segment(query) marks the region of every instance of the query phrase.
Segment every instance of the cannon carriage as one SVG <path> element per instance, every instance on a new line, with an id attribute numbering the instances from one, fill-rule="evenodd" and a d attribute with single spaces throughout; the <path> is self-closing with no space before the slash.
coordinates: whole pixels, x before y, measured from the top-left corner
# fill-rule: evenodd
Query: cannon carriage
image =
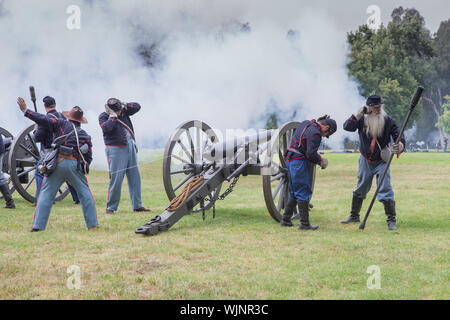
<path id="1" fill-rule="evenodd" d="M 201 212 L 204 219 L 206 210 L 212 209 L 214 218 L 216 201 L 222 200 L 232 191 L 240 176 L 253 175 L 261 175 L 265 204 L 270 215 L 276 222 L 280 222 L 288 199 L 290 189 L 286 164 L 283 155 L 299 123 L 295 122 L 287 122 L 277 129 L 260 131 L 256 134 L 242 137 L 227 141 L 220 141 L 218 134 L 208 125 L 202 121 L 194 120 L 181 124 L 172 135 L 166 145 L 163 160 L 163 180 L 166 193 L 171 202 L 164 212 L 135 230 L 136 234 L 154 235 L 167 230 L 185 215 L 195 212 Z M 311 164 L 310 171 L 311 186 L 314 186 L 316 166 Z M 226 190 L 222 192 L 222 185 L 226 181 L 231 183 Z M 298 208 L 295 208 L 293 219 L 298 218 Z"/>
<path id="2" fill-rule="evenodd" d="M 9 187 L 12 193 L 16 191 L 26 200 L 32 203 L 36 203 L 35 191 L 36 193 L 35 173 L 38 163 L 40 155 L 40 143 L 35 141 L 33 133 L 35 129 L 35 125 L 31 125 L 22 131 L 17 136 L 13 136 L 7 129 L 0 127 L 0 132 L 6 141 L 12 140 L 7 146 L 6 151 L 3 155 L 3 163 L 2 170 L 9 180 Z M 59 201 L 64 199 L 70 191 L 66 183 L 63 188 L 59 189 L 54 201 Z"/>

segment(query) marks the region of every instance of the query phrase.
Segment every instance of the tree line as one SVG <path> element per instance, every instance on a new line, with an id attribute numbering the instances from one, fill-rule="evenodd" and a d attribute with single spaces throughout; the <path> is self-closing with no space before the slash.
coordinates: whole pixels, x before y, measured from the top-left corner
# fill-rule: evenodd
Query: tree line
<path id="1" fill-rule="evenodd" d="M 441 144 L 445 135 L 450 135 L 450 19 L 441 22 L 439 29 L 433 35 L 425 26 L 425 20 L 415 8 L 407 9 L 398 6 L 391 14 L 392 19 L 387 26 L 382 25 L 375 31 L 367 25 L 360 26 L 357 31 L 347 33 L 347 39 L 350 49 L 348 66 L 348 75 L 359 84 L 359 93 L 365 97 L 374 94 L 380 95 L 383 99 L 386 112 L 401 125 L 409 108 L 412 97 L 418 85 L 424 86 L 426 90 L 420 104 L 413 114 L 411 120 L 408 124 L 408 128 L 416 127 L 414 140 L 427 140 L 431 132 L 438 130 Z M 273 110 L 266 115 L 266 128 L 277 128 L 281 119 L 279 113 Z"/>
<path id="2" fill-rule="evenodd" d="M 382 25 L 375 31 L 366 25 L 360 26 L 358 30 L 347 34 L 347 40 L 350 46 L 348 69 L 348 74 L 358 82 L 360 94 L 364 96 L 375 94 L 382 96 L 386 112 L 394 118 L 398 123 L 402 123 L 409 108 L 411 99 L 418 85 L 423 85 L 426 90 L 423 96 L 422 102 L 412 116 L 409 127 L 416 126 L 416 140 L 426 140 L 430 132 L 438 130 L 441 142 L 445 135 L 450 135 L 450 20 L 442 21 L 437 32 L 433 35 L 425 26 L 425 20 L 415 8 L 407 9 L 400 7 L 393 10 L 390 21 L 386 27 Z"/>

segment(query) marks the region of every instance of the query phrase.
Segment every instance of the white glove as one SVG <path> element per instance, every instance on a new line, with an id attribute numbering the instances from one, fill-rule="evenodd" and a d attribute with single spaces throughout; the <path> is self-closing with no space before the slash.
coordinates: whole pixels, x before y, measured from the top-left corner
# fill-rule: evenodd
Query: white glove
<path id="1" fill-rule="evenodd" d="M 392 153 L 396 154 L 400 154 L 404 149 L 404 146 L 402 142 L 397 143 L 399 144 L 393 144 L 391 149 Z"/>
<path id="2" fill-rule="evenodd" d="M 355 118 L 359 121 L 363 115 L 368 113 L 369 111 L 369 110 L 367 106 L 364 106 L 360 108 L 356 114 L 354 114 Z"/>
<path id="3" fill-rule="evenodd" d="M 105 112 L 110 115 L 116 114 L 115 113 L 106 103 L 105 106 Z"/>
<path id="4" fill-rule="evenodd" d="M 323 157 L 320 163 L 321 169 L 326 169 L 328 165 L 328 160 L 324 158 Z"/>
<path id="5" fill-rule="evenodd" d="M 117 118 L 117 114 L 115 113 L 111 113 L 113 114 L 110 114 L 109 118 Z"/>

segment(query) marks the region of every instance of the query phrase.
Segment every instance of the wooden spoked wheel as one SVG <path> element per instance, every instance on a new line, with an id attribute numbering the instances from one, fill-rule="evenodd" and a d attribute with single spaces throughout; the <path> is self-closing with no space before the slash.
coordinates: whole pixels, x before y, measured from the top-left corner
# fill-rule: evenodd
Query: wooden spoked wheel
<path id="1" fill-rule="evenodd" d="M 275 221 L 280 222 L 289 197 L 290 188 L 289 185 L 289 178 L 284 157 L 284 152 L 289 146 L 289 144 L 294 133 L 300 122 L 287 122 L 280 127 L 273 135 L 267 146 L 264 159 L 264 170 L 262 179 L 263 181 L 263 190 L 265 202 L 270 215 Z M 315 165 L 310 165 L 310 177 L 312 188 L 314 188 L 315 174 Z M 292 219 L 298 218 L 298 209 L 296 205 Z"/>
<path id="2" fill-rule="evenodd" d="M 35 195 L 36 191 L 35 172 L 39 161 L 40 153 L 39 143 L 36 143 L 32 133 L 35 129 L 35 125 L 31 125 L 20 133 L 13 141 L 9 153 L 8 159 L 9 175 L 15 190 L 26 200 L 33 203 L 37 201 Z M 55 197 L 55 201 L 59 201 L 65 198 L 69 192 L 68 184 L 64 184 L 58 191 Z"/>
<path id="3" fill-rule="evenodd" d="M 217 136 L 210 126 L 203 122 L 198 120 L 191 120 L 180 125 L 172 135 L 166 145 L 164 154 L 163 165 L 163 179 L 165 190 L 169 200 L 171 200 L 180 194 L 188 180 L 200 173 L 208 162 L 203 156 L 206 147 L 210 145 L 219 142 Z M 219 194 L 222 185 L 220 185 L 210 193 L 204 202 L 204 209 L 206 210 L 212 207 Z M 198 208 L 193 210 L 194 212 L 202 209 Z"/>

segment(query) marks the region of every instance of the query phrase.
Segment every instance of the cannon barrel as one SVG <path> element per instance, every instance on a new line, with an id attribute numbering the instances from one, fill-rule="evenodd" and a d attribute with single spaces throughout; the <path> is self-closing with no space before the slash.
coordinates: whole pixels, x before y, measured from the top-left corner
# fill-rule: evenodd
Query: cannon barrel
<path id="1" fill-rule="evenodd" d="M 231 157 L 236 157 L 239 149 L 245 147 L 248 151 L 256 153 L 259 149 L 260 145 L 270 140 L 273 134 L 273 130 L 261 130 L 255 134 L 242 137 L 238 137 L 233 139 L 229 139 L 221 143 L 214 144 L 208 145 L 205 149 L 203 153 L 203 158 L 210 161 L 220 160 Z"/>

